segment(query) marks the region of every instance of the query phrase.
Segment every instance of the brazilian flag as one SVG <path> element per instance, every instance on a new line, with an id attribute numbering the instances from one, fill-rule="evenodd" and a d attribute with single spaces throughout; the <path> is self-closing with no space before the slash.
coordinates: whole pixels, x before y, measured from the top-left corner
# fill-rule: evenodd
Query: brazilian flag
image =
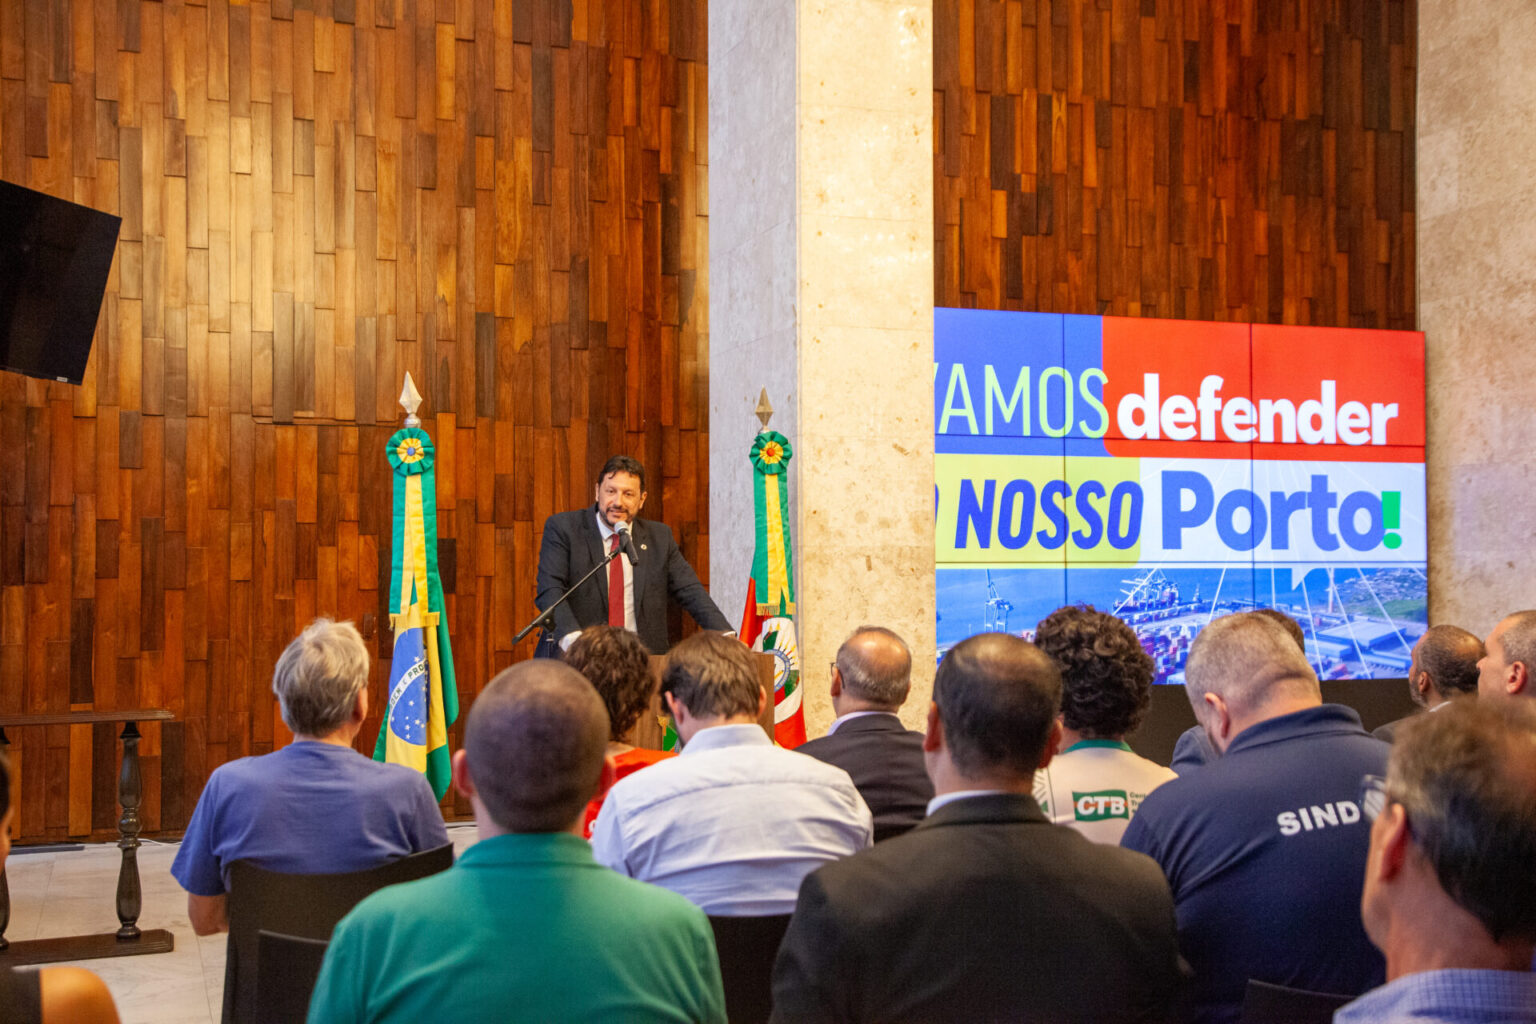
<path id="1" fill-rule="evenodd" d="M 393 568 L 390 586 L 390 612 L 395 638 L 387 705 L 373 759 L 407 766 L 423 773 L 440 801 L 447 792 L 451 775 L 447 729 L 458 716 L 458 698 L 437 559 L 434 453 L 429 434 L 415 426 L 398 430 L 387 442 L 387 455 L 395 474 L 394 503 Z"/>

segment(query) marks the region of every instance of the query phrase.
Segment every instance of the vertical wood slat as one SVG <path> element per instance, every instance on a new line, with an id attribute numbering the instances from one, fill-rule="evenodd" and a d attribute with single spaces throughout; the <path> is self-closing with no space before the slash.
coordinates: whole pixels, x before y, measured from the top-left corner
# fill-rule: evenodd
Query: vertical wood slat
<path id="1" fill-rule="evenodd" d="M 1365 0 L 1361 3 L 1232 4 L 1209 0 L 1028 0 L 1003 30 L 996 23 L 1005 5 L 977 0 L 938 0 L 935 4 L 935 295 L 942 306 L 1388 328 L 1415 327 L 1415 275 L 1404 254 L 1414 252 L 1414 119 L 1417 40 L 1403 29 L 1412 0 Z"/>
<path id="2" fill-rule="evenodd" d="M 179 722 L 145 737 L 145 831 L 182 829 L 209 772 L 223 761 L 284 742 L 267 681 L 282 646 L 317 613 L 358 622 L 374 653 L 372 706 L 383 709 L 389 668 L 390 477 L 381 447 L 401 415 L 393 400 L 408 368 L 427 397 L 421 416 L 439 444 L 440 548 L 463 707 L 496 670 L 532 651 L 508 649 L 510 634 L 530 616 L 538 531 L 546 515 L 589 501 L 592 475 L 611 449 L 651 459 L 651 513 L 670 522 L 702 569 L 708 461 L 679 454 L 707 451 L 707 335 L 694 327 L 705 304 L 706 148 L 686 137 L 703 123 L 705 5 L 699 0 L 657 0 L 641 16 L 609 4 L 393 3 L 160 4 L 157 0 L 74 0 L 0 5 L 0 176 L 120 215 L 124 223 L 86 381 L 80 390 L 0 375 L 0 709 L 120 708 L 156 700 L 176 710 Z M 21 842 L 110 835 L 115 823 L 116 732 L 100 727 L 16 736 Z M 369 748 L 379 722 L 376 711 L 358 742 Z"/>

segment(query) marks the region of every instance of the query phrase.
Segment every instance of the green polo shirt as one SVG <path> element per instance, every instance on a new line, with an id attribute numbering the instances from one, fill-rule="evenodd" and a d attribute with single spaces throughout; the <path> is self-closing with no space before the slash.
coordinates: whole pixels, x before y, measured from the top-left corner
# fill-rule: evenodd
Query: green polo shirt
<path id="1" fill-rule="evenodd" d="M 484 840 L 466 850 L 452 869 L 428 878 L 393 886 L 371 895 L 341 921 L 333 936 L 310 1004 L 309 1024 L 349 1022 L 465 1022 L 560 1021 L 725 1022 L 721 977 L 710 925 L 701 910 L 671 892 L 621 876 L 595 863 L 587 843 L 572 834 L 512 834 Z"/>

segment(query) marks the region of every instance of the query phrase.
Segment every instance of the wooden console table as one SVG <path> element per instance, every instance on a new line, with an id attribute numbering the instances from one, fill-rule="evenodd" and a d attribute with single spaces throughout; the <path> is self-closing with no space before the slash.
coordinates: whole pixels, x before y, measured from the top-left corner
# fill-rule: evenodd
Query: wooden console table
<path id="1" fill-rule="evenodd" d="M 138 750 L 140 737 L 138 722 L 173 720 L 171 711 L 142 709 L 114 711 L 84 711 L 30 714 L 0 715 L 0 750 L 10 745 L 4 731 L 10 727 L 122 723 L 123 756 L 119 777 L 119 800 L 123 811 L 119 821 L 121 860 L 116 896 L 116 909 L 121 925 L 117 932 L 23 941 L 11 943 L 3 935 L 10 918 L 9 888 L 4 873 L 0 870 L 0 965 L 34 964 L 166 952 L 174 949 L 174 936 L 167 929 L 141 930 L 136 923 L 142 908 L 142 891 L 137 861 L 141 824 L 139 813 L 142 789 Z"/>

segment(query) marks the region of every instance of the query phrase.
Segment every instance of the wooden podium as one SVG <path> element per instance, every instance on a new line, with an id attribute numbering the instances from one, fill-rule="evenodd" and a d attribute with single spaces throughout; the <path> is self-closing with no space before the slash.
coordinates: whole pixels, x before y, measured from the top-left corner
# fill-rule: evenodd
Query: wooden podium
<path id="1" fill-rule="evenodd" d="M 649 707 L 629 735 L 625 737 L 625 741 L 636 747 L 661 750 L 664 732 L 662 721 L 668 714 L 659 692 L 660 683 L 666 660 L 666 655 L 652 655 L 651 660 L 652 675 L 654 683 Z M 774 715 L 773 684 L 775 660 L 772 654 L 753 652 L 752 657 L 757 666 L 759 681 L 768 697 L 759 723 L 771 739 L 774 735 Z"/>

